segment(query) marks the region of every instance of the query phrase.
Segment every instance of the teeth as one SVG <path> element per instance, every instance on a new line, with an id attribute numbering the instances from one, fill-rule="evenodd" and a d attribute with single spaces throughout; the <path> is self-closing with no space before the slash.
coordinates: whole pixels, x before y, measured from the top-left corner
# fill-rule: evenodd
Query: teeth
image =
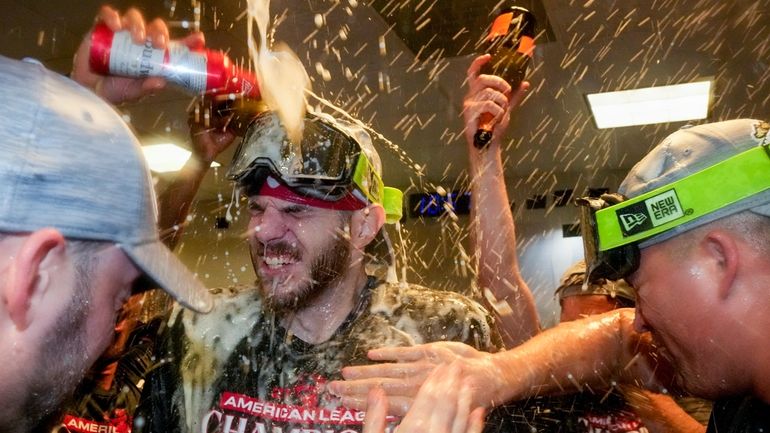
<path id="1" fill-rule="evenodd" d="M 273 268 L 277 268 L 283 266 L 287 264 L 291 264 L 293 262 L 289 259 L 284 257 L 265 257 L 264 260 L 268 267 Z"/>

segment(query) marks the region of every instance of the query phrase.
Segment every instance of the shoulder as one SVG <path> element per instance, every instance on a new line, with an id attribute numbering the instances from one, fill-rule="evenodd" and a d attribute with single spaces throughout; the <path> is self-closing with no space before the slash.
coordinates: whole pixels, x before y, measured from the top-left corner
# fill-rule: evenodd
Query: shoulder
<path id="1" fill-rule="evenodd" d="M 370 313 L 384 317 L 395 327 L 410 334 L 418 344 L 434 341 L 458 341 L 470 344 L 482 350 L 488 350 L 492 348 L 490 323 L 492 318 L 480 304 L 461 294 L 454 292 L 434 290 L 414 284 L 402 283 L 395 284 L 383 283 L 373 290 Z"/>
<path id="2" fill-rule="evenodd" d="M 372 303 L 372 310 L 380 309 L 385 312 L 395 308 L 404 308 L 408 307 L 421 308 L 432 306 L 437 309 L 448 310 L 457 310 L 466 315 L 488 316 L 488 312 L 477 302 L 459 293 L 455 292 L 431 289 L 420 285 L 408 283 L 381 283 L 373 290 Z"/>
<path id="3" fill-rule="evenodd" d="M 231 287 L 224 289 L 213 289 L 214 307 L 209 313 L 201 314 L 183 308 L 177 305 L 172 312 L 169 322 L 168 346 L 175 355 L 180 358 L 187 369 L 195 367 L 191 364 L 201 363 L 200 368 L 210 368 L 216 370 L 221 367 L 234 351 L 240 342 L 248 337 L 252 330 L 264 320 L 262 304 L 258 289 L 250 287 Z"/>
<path id="4" fill-rule="evenodd" d="M 169 323 L 182 323 L 186 335 L 195 338 L 200 336 L 207 330 L 216 330 L 221 329 L 226 332 L 234 329 L 239 330 L 249 323 L 254 323 L 260 319 L 262 314 L 262 302 L 257 288 L 245 286 L 232 286 L 234 287 L 210 289 L 214 302 L 212 310 L 205 314 L 196 313 L 177 304 L 172 311 Z"/>

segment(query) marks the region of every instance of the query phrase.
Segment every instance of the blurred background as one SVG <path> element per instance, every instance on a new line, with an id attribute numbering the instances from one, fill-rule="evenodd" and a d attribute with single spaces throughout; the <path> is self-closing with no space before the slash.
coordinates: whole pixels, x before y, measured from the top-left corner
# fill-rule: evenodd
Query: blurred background
<path id="1" fill-rule="evenodd" d="M 314 92 L 340 106 L 382 134 L 374 142 L 383 160 L 385 183 L 405 190 L 406 209 L 400 232 L 390 231 L 399 251 L 399 275 L 417 284 L 471 293 L 473 270 L 468 239 L 466 151 L 462 136 L 461 106 L 466 71 L 500 6 L 518 4 L 533 10 L 539 25 L 536 51 L 530 70 L 531 91 L 512 126 L 505 150 L 507 182 L 518 229 L 522 273 L 533 289 L 544 324 L 550 325 L 558 316 L 552 293 L 562 272 L 582 255 L 582 245 L 574 230 L 578 217 L 570 198 L 615 189 L 625 173 L 664 136 L 687 123 L 742 117 L 768 118 L 770 43 L 768 0 L 523 0 L 518 2 L 486 0 L 272 0 L 270 9 L 275 41 L 284 42 L 297 53 L 311 78 Z M 232 151 L 224 153 L 206 178 L 178 253 L 211 287 L 251 282 L 255 278 L 242 237 L 246 220 L 224 175 Z M 65 75 L 71 69 L 73 53 L 93 22 L 101 2 L 92 0 L 0 0 L 0 54 L 14 58 L 33 57 Z M 246 0 L 134 0 L 109 3 L 122 11 L 134 5 L 149 19 L 159 17 L 172 23 L 172 36 L 181 37 L 198 23 L 209 47 L 226 50 L 231 58 L 248 64 Z M 701 82 L 702 95 L 682 95 L 682 88 L 663 88 L 662 96 L 678 96 L 694 113 L 645 125 L 603 127 L 605 120 L 595 116 L 587 95 Z M 189 149 L 187 114 L 192 97 L 173 89 L 119 109 L 146 145 L 168 143 Z M 157 188 L 162 189 L 175 172 L 155 173 Z M 644 123 L 646 114 L 638 106 L 629 117 Z M 653 114 L 673 114 L 674 102 L 669 102 Z"/>

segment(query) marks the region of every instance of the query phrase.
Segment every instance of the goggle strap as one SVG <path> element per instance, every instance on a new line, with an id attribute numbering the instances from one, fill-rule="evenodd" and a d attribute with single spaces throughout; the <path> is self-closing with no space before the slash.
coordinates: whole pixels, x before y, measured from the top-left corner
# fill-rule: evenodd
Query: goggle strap
<path id="1" fill-rule="evenodd" d="M 599 250 L 604 251 L 646 239 L 762 192 L 770 188 L 770 154 L 764 145 L 733 156 L 712 166 L 674 182 L 613 206 L 597 211 L 595 215 L 599 242 Z"/>
<path id="2" fill-rule="evenodd" d="M 383 200 L 382 204 L 386 215 L 386 223 L 393 224 L 401 220 L 403 213 L 403 192 L 398 189 L 391 187 L 383 187 Z"/>
<path id="3" fill-rule="evenodd" d="M 364 194 L 371 203 L 382 203 L 384 185 L 382 179 L 374 168 L 362 149 L 359 155 L 352 177 L 353 182 Z"/>

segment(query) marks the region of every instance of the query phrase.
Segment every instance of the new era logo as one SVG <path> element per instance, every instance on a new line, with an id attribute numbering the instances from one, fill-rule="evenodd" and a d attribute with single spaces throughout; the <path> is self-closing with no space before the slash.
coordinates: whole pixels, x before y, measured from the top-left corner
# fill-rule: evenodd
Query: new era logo
<path id="1" fill-rule="evenodd" d="M 638 234 L 682 217 L 685 214 L 676 194 L 675 190 L 671 189 L 642 201 L 617 210 L 616 215 L 621 225 L 621 230 L 626 237 Z"/>
<path id="2" fill-rule="evenodd" d="M 632 214 L 620 214 L 619 216 L 620 220 L 623 225 L 626 232 L 630 231 L 634 228 L 641 225 L 648 219 L 647 215 L 640 213 L 636 213 Z"/>

